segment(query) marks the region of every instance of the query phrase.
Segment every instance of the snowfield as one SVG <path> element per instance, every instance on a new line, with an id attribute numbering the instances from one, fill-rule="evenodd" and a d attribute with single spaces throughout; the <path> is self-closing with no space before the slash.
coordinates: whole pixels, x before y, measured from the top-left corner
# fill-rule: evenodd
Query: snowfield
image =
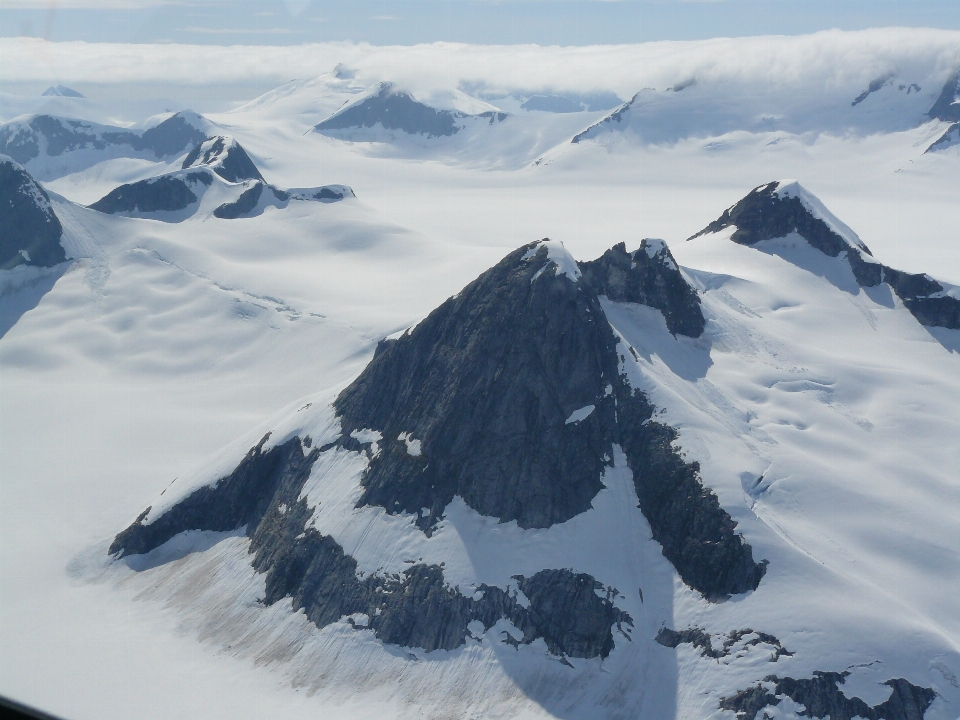
<path id="1" fill-rule="evenodd" d="M 778 180 L 777 197 L 793 199 L 850 247 L 900 271 L 928 274 L 960 299 L 959 146 L 927 151 L 952 121 L 927 115 L 960 67 L 960 34 L 890 29 L 790 38 L 748 38 L 593 50 L 440 46 L 326 49 L 321 56 L 265 52 L 263 63 L 303 77 L 227 111 L 198 107 L 190 125 L 240 145 L 262 177 L 223 178 L 216 162 L 183 168 L 192 146 L 164 156 L 119 144 L 40 154 L 23 166 L 40 181 L 61 224 L 66 262 L 47 268 L 21 264 L 0 274 L 0 693 L 72 720 L 85 718 L 264 717 L 735 719 L 727 700 L 781 679 L 849 672 L 838 689 L 874 708 L 894 696 L 893 679 L 933 692 L 924 720 L 954 720 L 960 708 L 960 329 L 922 325 L 887 283 L 862 288 L 844 254 L 828 257 L 795 231 L 748 246 L 730 240 L 735 227 L 693 237 L 759 184 Z M 407 338 L 432 311 L 509 253 L 543 237 L 521 260 L 546 258 L 524 292 L 546 281 L 584 287 L 583 265 L 622 241 L 630 253 L 643 246 L 697 291 L 706 325 L 699 338 L 671 333 L 660 309 L 599 296 L 626 382 L 656 406 L 655 420 L 676 430 L 675 448 L 719 501 L 765 571 L 756 589 L 713 603 L 687 584 L 664 553 L 639 502 L 625 450 L 615 443 L 588 510 L 545 528 L 498 521 L 456 496 L 431 534 L 423 532 L 419 514 L 359 503 L 371 460 L 397 442 L 414 462 L 430 462 L 431 446 L 412 426 L 386 438 L 374 428 L 355 431 L 347 446 L 333 402 L 369 364 L 382 338 Z M 416 564 L 439 566 L 446 587 L 478 602 L 494 586 L 527 610 L 520 582 L 547 568 L 594 577 L 599 597 L 633 621 L 610 627 L 614 646 L 607 656 L 568 657 L 501 618 L 489 627 L 474 620 L 462 646 L 429 651 L 381 641 L 371 615 L 357 612 L 320 627 L 286 598 L 267 605 L 267 575 L 253 570 L 247 529 L 188 530 L 144 554 L 108 555 L 113 538 L 149 507 L 148 526 L 200 488 L 215 488 L 269 432 L 263 453 L 309 435 L 317 457 L 297 498 L 309 509 L 309 525 L 355 559 L 358 579 L 399 576 Z M 117 109 L 90 98 L 0 96 L 0 134 L 44 113 L 109 127 L 151 128 L 167 117 L 145 100 Z M 317 126 L 381 93 L 383 82 L 409 93 L 418 118 L 445 112 L 463 126 L 447 137 L 372 126 L 321 131 Z M 186 210 L 108 213 L 88 207 L 121 186 L 194 171 L 208 179 Z M 615 94 L 624 105 L 562 113 L 522 108 L 530 96 Z M 604 394 L 571 405 L 559 422 L 578 429 L 601 416 Z M 804 705 L 781 692 L 779 704 L 757 709 L 778 720 L 803 717 Z M 260 183 L 263 195 L 235 217 L 214 214 Z M 20 68 L 26 40 L 3 40 L 13 68 Z M 91 48 L 72 46 L 79 69 L 99 67 Z M 200 57 L 225 50 L 177 46 Z M 217 65 L 210 82 L 237 70 Z"/>

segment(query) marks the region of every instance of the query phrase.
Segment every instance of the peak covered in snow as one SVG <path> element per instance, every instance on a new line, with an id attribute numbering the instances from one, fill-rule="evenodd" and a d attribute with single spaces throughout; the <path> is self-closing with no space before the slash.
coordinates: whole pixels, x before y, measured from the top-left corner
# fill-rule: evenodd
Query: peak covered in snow
<path id="1" fill-rule="evenodd" d="M 810 246 L 831 257 L 841 257 L 847 261 L 860 287 L 874 287 L 882 283 L 888 284 L 920 323 L 926 326 L 960 329 L 960 299 L 947 291 L 944 286 L 927 275 L 906 273 L 882 264 L 874 258 L 867 247 L 854 232 L 831 213 L 820 200 L 794 180 L 784 180 L 759 186 L 724 213 L 715 221 L 688 240 L 734 228 L 728 239 L 740 244 L 757 247 L 767 242 L 781 240 L 792 234 L 800 235 Z"/>
<path id="2" fill-rule="evenodd" d="M 830 256 L 834 256 L 851 247 L 870 254 L 869 250 L 856 234 L 827 210 L 820 200 L 794 180 L 784 180 L 759 186 L 733 206 L 725 211 L 720 218 L 692 237 L 718 232 L 729 227 L 736 227 L 730 239 L 743 245 L 753 245 L 760 241 L 784 237 L 795 230 L 810 243 Z"/>
<path id="3" fill-rule="evenodd" d="M 70 88 L 63 85 L 56 85 L 48 88 L 42 93 L 42 96 L 49 97 L 60 97 L 85 98 L 82 94 Z"/>
<path id="4" fill-rule="evenodd" d="M 0 270 L 8 270 L 21 265 L 51 267 L 65 261 L 67 256 L 61 243 L 63 228 L 51 205 L 49 196 L 21 165 L 9 157 L 0 154 Z"/>
<path id="5" fill-rule="evenodd" d="M 225 136 L 208 137 L 192 149 L 183 161 L 182 169 L 186 169 L 206 166 L 212 169 L 225 180 L 235 183 L 247 180 L 264 180 L 258 169 L 246 152 L 235 139 Z"/>
<path id="6" fill-rule="evenodd" d="M 432 138 L 451 136 L 461 131 L 463 120 L 470 117 L 484 118 L 491 123 L 504 120 L 507 116 L 487 104 L 456 91 L 441 99 L 441 104 L 448 107 L 435 107 L 417 100 L 408 92 L 399 89 L 393 83 L 381 82 L 361 94 L 314 128 L 319 132 L 338 135 L 342 132 L 351 130 L 379 128 Z"/>

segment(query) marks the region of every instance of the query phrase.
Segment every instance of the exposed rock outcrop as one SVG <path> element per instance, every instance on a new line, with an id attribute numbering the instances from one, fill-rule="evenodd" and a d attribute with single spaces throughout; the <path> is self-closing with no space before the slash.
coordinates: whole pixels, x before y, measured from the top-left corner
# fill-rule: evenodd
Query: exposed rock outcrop
<path id="1" fill-rule="evenodd" d="M 937 695 L 932 689 L 916 686 L 901 678 L 888 680 L 885 684 L 892 688 L 891 696 L 882 703 L 871 707 L 858 697 L 848 698 L 841 689 L 849 672 L 817 672 L 809 679 L 779 678 L 775 676 L 765 677 L 764 683 L 772 686 L 758 685 L 721 700 L 719 708 L 734 711 L 737 717 L 746 720 L 755 720 L 760 712 L 770 706 L 778 706 L 785 696 L 806 707 L 802 714 L 807 717 L 835 720 L 853 720 L 858 717 L 867 720 L 920 720 Z"/>
<path id="2" fill-rule="evenodd" d="M 209 186 L 213 181 L 208 172 L 200 170 L 190 173 L 165 175 L 119 186 L 89 207 L 107 215 L 123 212 L 139 212 L 144 213 L 162 211 L 171 212 L 185 209 L 199 199 L 195 191 L 198 185 Z"/>
<path id="3" fill-rule="evenodd" d="M 632 302 L 656 308 L 662 312 L 671 333 L 699 337 L 703 332 L 705 325 L 698 294 L 683 278 L 675 261 L 666 244 L 661 240 L 644 239 L 639 249 L 631 254 L 626 251 L 624 243 L 617 244 L 596 260 L 578 263 L 585 282 L 589 283 L 597 293 L 617 302 Z"/>
<path id="4" fill-rule="evenodd" d="M 18 163 L 7 157 L 0 155 L 0 269 L 5 270 L 21 265 L 51 267 L 65 261 L 66 257 L 61 241 L 63 228 L 52 207 L 47 193 Z"/>
<path id="5" fill-rule="evenodd" d="M 680 645 L 688 643 L 699 650 L 702 657 L 719 659 L 755 646 L 766 645 L 772 647 L 771 662 L 776 662 L 783 656 L 794 656 L 792 652 L 786 650 L 775 636 L 748 628 L 731 631 L 724 636 L 722 646 L 718 649 L 713 646 L 711 635 L 701 628 L 693 627 L 678 632 L 664 627 L 658 633 L 655 640 L 665 647 L 676 648 Z"/>

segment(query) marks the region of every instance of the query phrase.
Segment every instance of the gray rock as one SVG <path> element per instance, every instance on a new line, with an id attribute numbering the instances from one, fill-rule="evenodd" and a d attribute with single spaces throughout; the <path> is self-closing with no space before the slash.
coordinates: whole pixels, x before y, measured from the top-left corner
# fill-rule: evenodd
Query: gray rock
<path id="1" fill-rule="evenodd" d="M 775 676 L 764 677 L 764 682 L 776 684 L 772 692 L 759 685 L 740 692 L 729 698 L 722 698 L 719 708 L 734 711 L 737 717 L 746 720 L 755 720 L 760 712 L 768 706 L 778 706 L 784 696 L 806 707 L 801 714 L 807 717 L 835 720 L 852 720 L 857 717 L 866 720 L 921 720 L 937 695 L 932 689 L 916 686 L 901 678 L 888 680 L 885 684 L 892 688 L 891 696 L 882 703 L 871 707 L 858 697 L 848 698 L 840 688 L 849 672 L 825 672 L 815 671 L 810 679 L 779 678 Z"/>
<path id="2" fill-rule="evenodd" d="M 199 199 L 190 186 L 200 183 L 208 186 L 213 182 L 208 172 L 201 170 L 183 176 L 165 175 L 123 185 L 115 189 L 88 207 L 106 214 L 113 214 L 121 212 L 150 212 L 183 210 Z"/>
<path id="3" fill-rule="evenodd" d="M 727 634 L 720 649 L 713 648 L 711 635 L 700 628 L 694 627 L 679 631 L 673 630 L 663 627 L 654 640 L 665 647 L 676 648 L 681 644 L 689 643 L 699 650 L 702 657 L 716 659 L 727 657 L 731 654 L 738 643 L 743 642 L 743 648 L 765 644 L 770 646 L 774 649 L 769 661 L 776 662 L 783 656 L 791 656 L 795 654 L 785 649 L 777 638 L 772 635 L 750 629 L 733 630 Z"/>
<path id="4" fill-rule="evenodd" d="M 217 207 L 213 212 L 214 216 L 223 219 L 235 219 L 252 211 L 257 205 L 264 189 L 264 183 L 260 182 L 256 182 L 250 188 L 246 190 L 232 203 L 225 203 Z"/>
<path id="5" fill-rule="evenodd" d="M 631 254 L 627 253 L 624 243 L 617 244 L 595 261 L 578 263 L 585 281 L 589 283 L 597 294 L 604 295 L 613 301 L 643 304 L 662 311 L 670 333 L 698 337 L 703 333 L 705 325 L 698 294 L 683 278 L 669 249 L 664 242 L 644 239 L 639 249 Z"/>
<path id="6" fill-rule="evenodd" d="M 17 163 L 0 155 L 0 269 L 7 270 L 20 265 L 51 267 L 65 261 L 66 257 L 61 242 L 63 228 L 50 203 L 49 197 L 43 188 Z"/>

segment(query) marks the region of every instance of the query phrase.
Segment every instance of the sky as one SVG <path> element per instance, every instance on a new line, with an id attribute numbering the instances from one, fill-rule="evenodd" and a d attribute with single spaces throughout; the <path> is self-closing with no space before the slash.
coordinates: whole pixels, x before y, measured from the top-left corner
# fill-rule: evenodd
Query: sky
<path id="1" fill-rule="evenodd" d="M 366 42 L 376 45 L 405 45 L 443 41 L 484 44 L 594 45 L 765 35 L 797 35 L 835 28 L 853 30 L 890 26 L 960 29 L 960 0 L 627 0 L 313 0 L 177 0 L 0 0 L 0 37 L 31 36 L 56 41 L 82 40 L 87 42 L 279 45 L 340 41 Z"/>

